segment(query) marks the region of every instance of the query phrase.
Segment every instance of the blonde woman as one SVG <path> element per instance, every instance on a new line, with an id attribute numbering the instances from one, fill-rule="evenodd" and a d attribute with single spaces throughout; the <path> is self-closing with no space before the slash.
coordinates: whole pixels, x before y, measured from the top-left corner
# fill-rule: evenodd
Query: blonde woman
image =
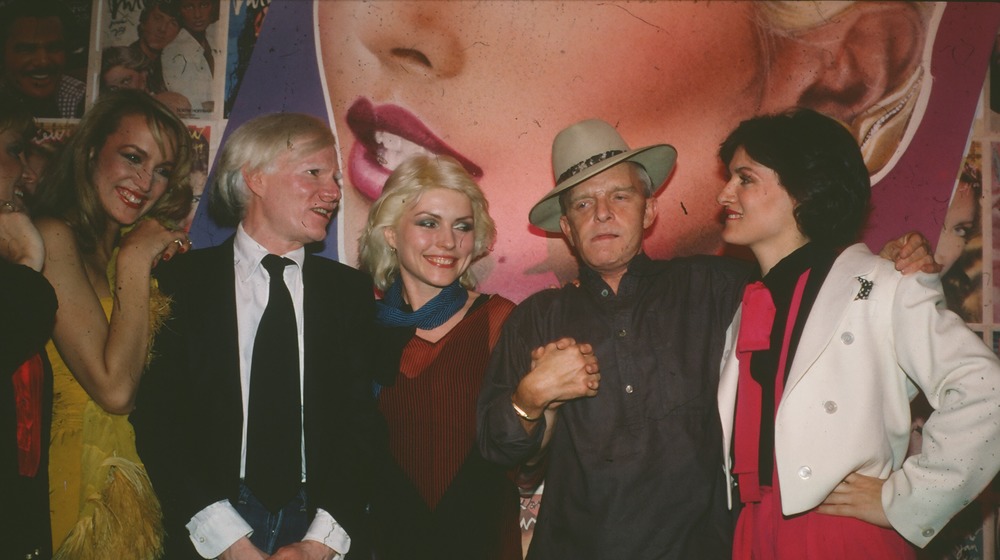
<path id="1" fill-rule="evenodd" d="M 372 207 L 360 244 L 361 268 L 371 273 L 383 296 L 376 311 L 385 336 L 397 345 L 387 366 L 388 373 L 377 387 L 379 407 L 388 424 L 390 457 L 379 474 L 372 510 L 376 525 L 376 547 L 378 559 L 516 559 L 521 557 L 518 524 L 518 496 L 516 487 L 501 468 L 482 459 L 476 448 L 476 402 L 490 352 L 514 303 L 499 296 L 476 293 L 471 265 L 487 253 L 497 233 L 482 191 L 458 162 L 445 156 L 420 156 L 407 159 L 390 177 L 381 196 Z"/>

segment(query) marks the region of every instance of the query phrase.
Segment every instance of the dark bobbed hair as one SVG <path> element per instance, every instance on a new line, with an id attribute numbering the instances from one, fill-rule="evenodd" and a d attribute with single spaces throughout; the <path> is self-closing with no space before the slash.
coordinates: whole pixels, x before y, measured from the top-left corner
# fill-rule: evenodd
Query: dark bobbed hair
<path id="1" fill-rule="evenodd" d="M 867 218 L 871 193 L 870 178 L 857 142 L 848 129 L 836 120 L 809 109 L 794 109 L 784 113 L 757 117 L 742 122 L 723 142 L 719 151 L 720 158 L 728 167 L 738 148 L 742 147 L 754 161 L 775 171 L 779 182 L 795 202 L 794 216 L 801 232 L 813 242 L 835 248 L 844 247 L 856 240 Z"/>
<path id="2" fill-rule="evenodd" d="M 73 230 L 78 244 L 85 254 L 95 251 L 98 238 L 107 226 L 107 214 L 100 202 L 92 177 L 98 156 L 108 137 L 116 131 L 124 117 L 132 115 L 143 117 L 160 149 L 165 151 L 168 146 L 174 151 L 173 169 L 163 194 L 146 215 L 159 221 L 169 227 L 177 227 L 190 211 L 193 196 L 189 181 L 191 162 L 191 138 L 187 128 L 170 109 L 144 92 L 132 89 L 123 89 L 103 94 L 83 116 L 65 147 L 44 176 L 37 189 L 34 210 L 37 215 L 53 217 L 67 222 Z"/>

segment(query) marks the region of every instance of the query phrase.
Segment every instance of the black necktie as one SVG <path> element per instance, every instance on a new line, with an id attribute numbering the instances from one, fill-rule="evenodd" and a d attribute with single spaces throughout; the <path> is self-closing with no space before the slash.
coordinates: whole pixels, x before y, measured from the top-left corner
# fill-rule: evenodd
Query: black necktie
<path id="1" fill-rule="evenodd" d="M 294 261 L 270 254 L 263 258 L 262 265 L 269 273 L 269 297 L 255 336 L 251 365 L 248 417 L 245 482 L 262 504 L 272 512 L 276 512 L 291 501 L 297 492 L 301 481 L 301 421 L 298 340 L 295 315 L 292 299 L 283 278 L 283 269 Z"/>

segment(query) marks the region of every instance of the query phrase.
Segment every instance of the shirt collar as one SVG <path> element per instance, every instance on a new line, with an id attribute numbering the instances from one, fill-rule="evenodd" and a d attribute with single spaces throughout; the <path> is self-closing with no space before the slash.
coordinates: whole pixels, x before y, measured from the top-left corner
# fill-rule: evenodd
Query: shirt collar
<path id="1" fill-rule="evenodd" d="M 628 291 L 628 287 L 631 286 L 636 279 L 643 276 L 650 268 L 652 260 L 641 251 L 628 263 L 628 267 L 619 284 L 617 292 L 620 295 Z M 580 284 L 592 292 L 598 293 L 610 288 L 597 271 L 581 263 L 580 268 Z"/>
<path id="2" fill-rule="evenodd" d="M 241 222 L 237 228 L 234 241 L 234 264 L 237 277 L 239 281 L 245 281 L 251 277 L 260 266 L 262 260 L 269 252 L 246 232 Z M 290 259 L 301 269 L 304 262 L 305 250 L 303 246 L 293 251 L 280 256 Z"/>
<path id="3" fill-rule="evenodd" d="M 827 265 L 835 259 L 835 253 L 827 247 L 810 242 L 792 252 L 776 264 L 763 279 L 763 284 L 774 294 L 790 294 L 799 277 L 807 270 L 819 266 Z"/>

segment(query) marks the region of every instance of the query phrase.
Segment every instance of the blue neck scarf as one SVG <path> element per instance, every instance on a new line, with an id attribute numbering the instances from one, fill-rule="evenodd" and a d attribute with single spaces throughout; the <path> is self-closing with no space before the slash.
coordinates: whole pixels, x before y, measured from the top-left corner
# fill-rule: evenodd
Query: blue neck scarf
<path id="1" fill-rule="evenodd" d="M 404 303 L 402 292 L 402 281 L 398 279 L 386 290 L 381 301 L 376 302 L 376 319 L 379 325 L 398 327 L 412 327 L 424 330 L 431 330 L 443 324 L 463 308 L 468 298 L 468 292 L 457 280 L 443 289 L 438 294 L 419 309 L 415 311 L 408 310 L 409 306 Z"/>

